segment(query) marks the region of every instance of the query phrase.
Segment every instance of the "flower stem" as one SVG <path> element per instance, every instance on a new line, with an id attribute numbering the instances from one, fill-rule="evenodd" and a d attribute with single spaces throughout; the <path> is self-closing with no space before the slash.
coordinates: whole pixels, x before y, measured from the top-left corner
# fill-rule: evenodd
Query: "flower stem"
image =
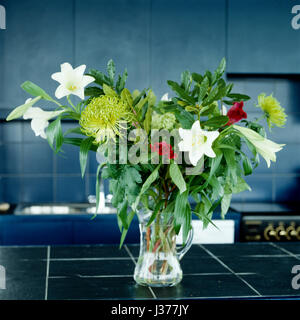
<path id="1" fill-rule="evenodd" d="M 69 95 L 68 94 L 67 99 L 69 103 L 73 108 L 75 112 L 77 112 L 76 109 L 76 108 L 72 102 Z"/>

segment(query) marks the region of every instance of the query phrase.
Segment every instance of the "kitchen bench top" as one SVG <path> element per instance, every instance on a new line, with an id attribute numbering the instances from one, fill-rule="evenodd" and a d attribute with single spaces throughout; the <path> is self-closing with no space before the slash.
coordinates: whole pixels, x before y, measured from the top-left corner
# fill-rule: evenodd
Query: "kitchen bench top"
<path id="1" fill-rule="evenodd" d="M 0 265 L 5 268 L 6 288 L 0 290 L 0 299 L 14 300 L 23 299 L 37 300 L 54 299 L 185 299 L 213 299 L 252 298 L 256 299 L 267 298 L 277 298 L 300 299 L 300 290 L 292 287 L 292 278 L 298 275 L 292 273 L 293 266 L 300 265 L 300 243 L 248 243 L 197 245 L 193 245 L 181 262 L 184 275 L 182 282 L 175 287 L 167 288 L 151 288 L 139 286 L 133 280 L 133 273 L 139 250 L 139 245 L 125 245 L 120 251 L 117 246 L 105 245 L 47 246 L 0 246 Z M 293 281 L 300 284 L 300 276 Z"/>

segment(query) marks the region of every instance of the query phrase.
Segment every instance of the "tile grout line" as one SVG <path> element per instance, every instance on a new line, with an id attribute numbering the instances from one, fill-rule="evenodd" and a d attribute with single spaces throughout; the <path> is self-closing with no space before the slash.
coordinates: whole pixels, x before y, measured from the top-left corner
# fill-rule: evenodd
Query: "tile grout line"
<path id="1" fill-rule="evenodd" d="M 269 242 L 269 244 L 278 249 L 284 252 L 290 256 L 294 257 L 295 259 L 300 260 L 300 257 L 297 255 L 284 248 L 282 248 L 276 244 L 272 242 Z"/>
<path id="2" fill-rule="evenodd" d="M 128 278 L 132 277 L 132 274 L 128 275 L 84 275 L 76 274 L 75 276 L 79 277 L 80 278 L 121 278 Z M 224 272 L 222 273 L 195 273 L 185 274 L 185 276 L 207 276 L 226 275 L 231 275 L 231 273 L 229 272 Z M 56 275 L 58 276 L 50 276 L 47 278 L 52 279 L 63 279 L 70 278 L 70 276 L 62 276 Z M 236 274 L 243 275 L 255 275 L 255 273 L 250 273 L 244 272 L 246 273 L 238 273 Z"/>
<path id="3" fill-rule="evenodd" d="M 48 283 L 49 275 L 50 259 L 50 246 L 47 246 L 47 259 L 46 270 L 46 274 L 45 291 L 45 300 L 48 300 Z"/>
<path id="4" fill-rule="evenodd" d="M 127 246 L 128 245 L 124 245 L 125 249 L 136 266 L 136 261 L 134 257 Z M 154 292 L 151 287 L 148 286 L 148 288 L 150 292 L 154 298 L 154 299 L 158 299 L 157 298 Z"/>
<path id="5" fill-rule="evenodd" d="M 127 246 L 128 245 L 124 245 L 124 247 L 126 251 L 130 257 L 131 259 L 134 263 L 136 266 L 136 261 L 134 257 Z"/>
<path id="6" fill-rule="evenodd" d="M 49 260 L 54 261 L 95 261 L 118 260 L 131 260 L 131 257 L 103 257 L 99 258 L 52 258 Z"/>
<path id="7" fill-rule="evenodd" d="M 257 294 L 257 295 L 262 296 L 259 291 L 258 291 L 244 279 L 238 274 L 236 273 L 228 266 L 221 260 L 216 256 L 209 250 L 202 245 L 200 244 L 197 245 L 201 247 L 201 248 L 213 258 L 216 260 L 224 267 L 228 270 L 240 280 L 246 284 L 249 288 Z"/>

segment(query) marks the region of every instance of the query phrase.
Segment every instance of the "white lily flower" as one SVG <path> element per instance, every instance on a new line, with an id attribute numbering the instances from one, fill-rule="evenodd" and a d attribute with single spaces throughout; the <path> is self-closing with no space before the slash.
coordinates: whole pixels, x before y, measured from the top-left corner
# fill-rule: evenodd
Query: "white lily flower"
<path id="1" fill-rule="evenodd" d="M 45 111 L 38 107 L 30 107 L 25 113 L 23 116 L 24 119 L 32 119 L 31 122 L 31 127 L 34 132 L 36 136 L 41 136 L 41 138 L 46 139 L 47 137 L 45 131 L 49 124 L 49 120 L 55 117 L 56 117 L 63 112 L 64 112 L 64 110 L 58 111 Z M 26 100 L 25 104 L 29 103 L 32 99 L 31 98 Z"/>
<path id="2" fill-rule="evenodd" d="M 276 162 L 276 157 L 275 153 L 281 150 L 285 144 L 278 144 L 270 140 L 263 137 L 253 130 L 248 128 L 243 127 L 236 125 L 232 126 L 244 135 L 255 147 L 258 153 L 264 158 L 267 163 L 267 166 L 270 167 L 270 161 Z"/>
<path id="3" fill-rule="evenodd" d="M 168 97 L 168 93 L 166 93 L 162 96 L 161 101 L 171 101 L 171 98 Z"/>
<path id="4" fill-rule="evenodd" d="M 179 135 L 183 140 L 179 142 L 178 146 L 180 151 L 185 152 L 189 152 L 189 158 L 193 166 L 196 166 L 199 160 L 205 155 L 212 158 L 216 157 L 216 155 L 212 148 L 213 141 L 219 136 L 219 131 L 206 131 L 201 129 L 199 120 L 194 122 L 194 123 L 191 129 L 185 129 L 179 128 Z"/>
<path id="5" fill-rule="evenodd" d="M 65 96 L 72 94 L 80 97 L 83 101 L 84 97 L 84 88 L 95 80 L 94 77 L 85 75 L 84 74 L 87 65 L 82 65 L 74 69 L 69 63 L 61 64 L 61 72 L 59 72 L 52 74 L 51 78 L 60 83 L 60 84 L 55 93 L 56 98 L 60 99 Z"/>

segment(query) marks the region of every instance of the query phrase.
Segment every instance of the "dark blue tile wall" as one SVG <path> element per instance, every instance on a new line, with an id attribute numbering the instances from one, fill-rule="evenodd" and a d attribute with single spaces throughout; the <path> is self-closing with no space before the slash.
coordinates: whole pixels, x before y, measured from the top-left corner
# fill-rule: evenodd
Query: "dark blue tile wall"
<path id="1" fill-rule="evenodd" d="M 229 66 L 228 71 L 234 73 L 275 73 L 279 74 L 300 73 L 299 55 L 294 54 L 300 50 L 300 35 L 298 31 L 293 29 L 291 23 L 293 17 L 292 10 L 293 6 L 299 4 L 293 0 L 228 0 L 228 54 L 232 59 L 229 60 Z"/>
<path id="2" fill-rule="evenodd" d="M 50 1 L 30 0 L 0 0 L 0 4 L 5 6 L 7 13 L 7 30 L 0 30 L 0 119 L 4 119 L 11 109 L 23 103 L 27 96 L 18 86 L 27 79 L 37 83 L 53 96 L 57 84 L 49 78 L 52 73 L 58 71 L 60 64 L 67 61 L 75 65 L 85 64 L 89 67 L 104 69 L 109 58 L 113 58 L 120 73 L 126 67 L 129 73 L 128 89 L 152 87 L 158 97 L 169 91 L 165 80 L 172 79 L 179 80 L 181 71 L 187 69 L 201 73 L 216 66 L 223 55 L 228 58 L 228 80 L 234 82 L 236 90 L 250 95 L 254 98 L 245 105 L 250 119 L 257 116 L 259 110 L 255 107 L 257 95 L 262 92 L 273 93 L 287 110 L 289 118 L 285 129 L 274 129 L 268 136 L 277 142 L 286 144 L 284 150 L 278 154 L 278 162 L 268 169 L 263 159 L 255 173 L 246 179 L 253 191 L 235 195 L 233 201 L 300 201 L 300 75 L 300 60 L 299 55 L 300 31 L 292 30 L 290 25 L 292 0 L 244 0 L 83 0 L 54 0 Z M 30 127 L 30 122 L 16 121 L 9 123 L 0 120 L 0 201 L 15 202 L 82 202 L 87 200 L 88 195 L 95 193 L 95 176 L 97 164 L 94 153 L 90 155 L 86 177 L 82 179 L 80 173 L 78 147 L 64 146 L 62 156 L 53 155 L 45 140 L 35 137 Z M 74 125 L 66 121 L 63 127 L 65 131 Z M 43 102 L 40 106 L 47 109 L 52 106 Z M 107 181 L 104 190 L 108 192 Z"/>

